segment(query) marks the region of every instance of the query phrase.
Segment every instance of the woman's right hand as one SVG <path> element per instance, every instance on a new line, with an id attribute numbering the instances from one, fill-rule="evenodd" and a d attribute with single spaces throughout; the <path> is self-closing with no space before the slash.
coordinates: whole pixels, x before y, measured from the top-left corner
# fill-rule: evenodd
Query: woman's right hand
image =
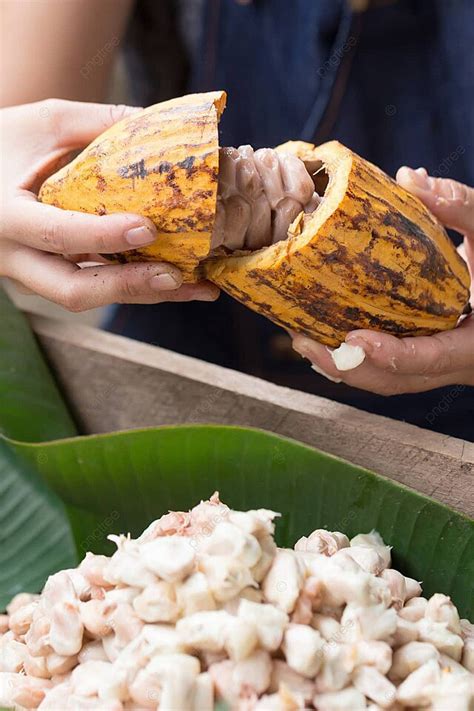
<path id="1" fill-rule="evenodd" d="M 137 110 L 132 107 L 53 100 L 39 102 L 0 110 L 0 134 L 2 161 L 1 181 L 0 274 L 13 280 L 21 291 L 39 295 L 72 311 L 77 312 L 113 303 L 157 303 L 165 301 L 215 300 L 219 294 L 218 288 L 207 282 L 183 285 L 180 270 L 167 263 L 137 263 L 80 267 L 75 263 L 96 259 L 99 253 L 114 253 L 150 244 L 156 237 L 156 228 L 150 220 L 139 215 L 120 213 L 99 216 L 60 209 L 37 202 L 37 192 L 45 178 L 66 162 L 72 151 L 82 148 L 115 122 Z"/>

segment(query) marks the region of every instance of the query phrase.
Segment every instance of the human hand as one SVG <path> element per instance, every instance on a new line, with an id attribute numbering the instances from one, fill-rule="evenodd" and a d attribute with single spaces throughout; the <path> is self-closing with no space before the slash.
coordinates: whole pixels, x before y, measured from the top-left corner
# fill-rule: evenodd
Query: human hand
<path id="1" fill-rule="evenodd" d="M 151 244 L 156 236 L 156 228 L 150 220 L 139 215 L 120 213 L 101 216 L 63 210 L 37 202 L 37 192 L 45 178 L 67 162 L 72 152 L 83 147 L 114 123 L 136 110 L 132 107 L 85 103 L 57 100 L 49 100 L 0 110 L 0 135 L 3 166 L 1 182 L 2 212 L 0 227 L 0 275 L 12 279 L 21 291 L 40 295 L 72 311 L 82 311 L 112 303 L 156 303 L 164 301 L 215 300 L 219 293 L 218 288 L 207 282 L 183 285 L 180 270 L 167 263 L 134 263 L 119 265 L 100 265 L 81 267 L 75 262 L 104 261 L 98 253 L 114 253 Z"/>
<path id="2" fill-rule="evenodd" d="M 315 370 L 337 382 L 343 382 L 351 386 L 383 395 L 421 392 L 448 385 L 474 385 L 474 315 L 463 319 L 462 323 L 455 329 L 431 336 L 399 338 L 386 334 L 365 330 L 356 330 L 347 335 L 345 342 L 354 346 L 360 346 L 365 352 L 365 360 L 356 368 L 346 371 L 338 371 L 328 349 L 306 337 L 294 334 L 293 347 L 298 353 L 312 362 Z M 465 236 L 462 254 L 469 266 L 472 282 L 474 273 L 474 189 L 448 179 L 429 177 L 424 169 L 413 170 L 403 166 L 397 173 L 397 181 L 406 189 L 418 196 L 433 213 L 445 226 L 456 230 Z M 471 289 L 472 306 L 474 301 Z"/>

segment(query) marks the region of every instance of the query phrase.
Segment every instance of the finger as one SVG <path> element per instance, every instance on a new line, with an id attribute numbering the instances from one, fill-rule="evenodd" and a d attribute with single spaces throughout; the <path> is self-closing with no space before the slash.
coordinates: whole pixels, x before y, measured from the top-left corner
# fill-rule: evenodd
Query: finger
<path id="1" fill-rule="evenodd" d="M 348 344 L 361 346 L 372 364 L 384 370 L 404 374 L 438 375 L 447 374 L 474 367 L 474 321 L 473 317 L 468 317 L 455 329 L 431 336 L 397 338 L 393 336 L 368 330 L 360 330 L 349 333 L 345 339 Z"/>
<path id="2" fill-rule="evenodd" d="M 8 282 L 14 287 L 17 292 L 23 295 L 34 295 L 35 292 L 28 288 L 24 286 L 21 282 L 14 279 L 8 279 Z"/>
<path id="3" fill-rule="evenodd" d="M 386 396 L 408 393 L 423 392 L 447 385 L 458 383 L 464 383 L 466 379 L 466 373 L 463 371 L 440 375 L 408 375 L 382 369 L 367 359 L 355 369 L 348 371 L 338 371 L 332 360 L 329 349 L 303 336 L 299 336 L 294 339 L 293 346 L 298 353 L 311 361 L 313 369 L 332 380 L 336 382 L 342 382 L 352 387 Z"/>
<path id="4" fill-rule="evenodd" d="M 331 355 L 331 349 L 305 336 L 299 335 L 291 331 L 290 334 L 293 338 L 292 348 L 303 357 L 309 359 L 313 365 L 316 365 L 316 371 L 334 382 L 341 382 L 346 379 L 348 371 L 339 371 L 335 365 Z M 358 366 L 358 370 L 362 366 Z"/>
<path id="5" fill-rule="evenodd" d="M 429 177 L 426 170 L 422 168 L 415 170 L 404 166 L 397 172 L 397 181 L 406 189 L 418 196 L 440 221 L 446 226 L 467 235 L 474 235 L 474 189 L 451 179 Z"/>
<path id="6" fill-rule="evenodd" d="M 70 101 L 59 99 L 52 99 L 41 102 L 40 110 L 49 121 L 59 147 L 78 148 L 89 143 L 100 134 L 117 122 L 142 110 L 141 107 Z"/>
<path id="7" fill-rule="evenodd" d="M 133 263 L 124 265 L 102 266 L 93 266 L 82 269 L 56 255 L 39 252 L 26 247 L 22 247 L 11 251 L 7 258 L 7 275 L 20 281 L 28 288 L 47 299 L 63 306 L 70 311 L 78 312 L 114 303 L 157 303 L 165 301 L 215 300 L 219 294 L 217 287 L 206 282 L 195 285 L 181 285 L 181 279 L 176 280 L 176 270 L 170 265 L 158 263 Z"/>
<path id="8" fill-rule="evenodd" d="M 8 232 L 4 237 L 18 241 L 25 245 L 46 251 L 60 254 L 113 253 L 143 247 L 153 243 L 157 234 L 156 228 L 152 221 L 145 217 L 126 213 L 118 213 L 100 216 L 74 211 L 64 210 L 37 202 L 33 196 L 23 196 L 13 201 L 10 207 L 5 209 L 5 225 L 8 225 Z"/>

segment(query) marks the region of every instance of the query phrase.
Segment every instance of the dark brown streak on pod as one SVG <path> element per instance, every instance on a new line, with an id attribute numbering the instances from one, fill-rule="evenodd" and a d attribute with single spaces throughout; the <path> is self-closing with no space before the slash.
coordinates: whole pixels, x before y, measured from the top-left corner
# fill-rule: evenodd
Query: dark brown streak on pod
<path id="1" fill-rule="evenodd" d="M 410 251 L 407 237 L 414 241 L 414 236 L 406 235 L 406 237 L 397 234 L 380 236 L 372 226 L 376 212 L 371 201 L 366 198 L 350 192 L 350 201 L 359 203 L 362 207 L 362 212 L 354 216 L 347 213 L 341 208 L 339 213 L 347 216 L 344 222 L 344 227 L 351 222 L 356 232 L 365 227 L 367 231 L 370 231 L 372 235 L 371 240 L 374 244 L 377 239 L 390 242 L 395 246 L 401 249 L 405 256 L 410 256 Z M 373 196 L 377 199 L 383 201 L 388 208 L 392 209 L 388 202 L 379 197 Z M 385 213 L 380 213 L 381 220 Z"/>
<path id="2" fill-rule="evenodd" d="M 199 202 L 212 197 L 214 193 L 213 192 L 212 190 L 198 189 L 192 193 L 192 198 L 190 198 L 194 201 L 199 201 Z"/>
<path id="3" fill-rule="evenodd" d="M 292 324 L 288 324 L 281 321 L 279 322 L 283 325 L 294 331 L 297 330 L 297 332 L 321 343 L 333 347 L 337 347 L 343 339 L 343 334 L 338 334 L 336 330 L 327 325 L 330 332 L 330 334 L 319 329 L 314 325 L 310 330 L 307 325 L 301 318 L 295 318 Z M 298 329 L 294 328 L 297 323 Z"/>
<path id="4" fill-rule="evenodd" d="M 217 184 L 218 178 L 218 167 L 209 167 L 207 164 L 203 163 L 199 168 L 201 172 L 206 173 L 208 174 L 211 179 L 212 182 L 216 182 Z"/>
<path id="5" fill-rule="evenodd" d="M 373 182 L 373 177 L 367 170 L 359 171 L 358 169 L 357 174 L 360 180 L 360 185 L 364 185 L 364 193 L 374 202 L 381 202 L 392 210 L 397 209 L 399 212 L 402 205 L 406 208 L 422 222 L 428 219 L 432 225 L 437 222 L 433 216 L 429 213 L 421 202 L 412 195 L 405 196 L 399 195 L 400 185 L 389 176 L 381 175 L 388 178 L 390 182 L 396 189 L 393 194 L 401 206 L 397 208 L 393 203 L 389 203 L 378 193 L 373 193 L 366 187 Z"/>
<path id="6" fill-rule="evenodd" d="M 180 232 L 192 231 L 195 229 L 196 223 L 195 219 L 191 217 L 186 217 L 182 219 L 183 225 L 179 227 L 177 231 Z"/>
<path id="7" fill-rule="evenodd" d="M 422 293 L 416 299 L 412 299 L 399 294 L 396 292 L 390 292 L 389 297 L 395 301 L 401 302 L 415 311 L 421 311 L 435 316 L 444 317 L 457 316 L 459 312 L 457 308 L 447 309 L 441 304 L 432 300 L 430 296 Z"/>
<path id="8" fill-rule="evenodd" d="M 145 179 L 149 173 L 145 165 L 145 160 L 141 159 L 139 162 L 132 163 L 127 166 L 120 167 L 117 171 L 120 177 L 128 179 Z"/>
<path id="9" fill-rule="evenodd" d="M 390 236 L 390 240 L 406 254 L 408 253 L 408 240 L 413 240 L 414 245 L 423 249 L 425 256 L 424 262 L 421 266 L 420 275 L 431 281 L 442 278 L 448 278 L 446 261 L 434 242 L 424 232 L 419 226 L 400 212 L 393 210 L 393 206 L 383 198 L 377 195 L 373 195 L 374 200 L 383 204 L 386 208 L 386 212 L 380 215 L 381 223 L 388 227 L 392 227 L 401 237 Z M 374 208 L 367 198 L 350 193 L 350 199 L 360 203 L 369 223 L 369 214 L 373 222 Z M 349 218 L 355 229 L 359 228 L 362 215 Z M 451 272 L 452 276 L 459 282 L 458 278 Z M 392 274 L 397 274 L 392 269 Z"/>
<path id="10" fill-rule="evenodd" d="M 370 236 L 369 241 L 367 245 L 364 250 L 368 255 L 369 259 L 373 249 L 375 248 L 376 244 L 379 240 L 379 236 L 376 230 L 372 229 L 370 231 Z"/>
<path id="11" fill-rule="evenodd" d="M 436 253 L 439 262 L 441 266 L 442 271 L 434 275 L 438 280 L 440 276 L 442 277 L 449 278 L 449 274 L 464 288 L 463 284 L 450 267 L 448 275 L 447 267 L 447 263 L 434 241 L 426 235 L 424 231 L 414 222 L 405 216 L 399 211 L 394 211 L 393 205 L 379 195 L 371 193 L 365 188 L 365 192 L 376 201 L 384 204 L 387 210 L 384 219 L 384 224 L 388 226 L 392 226 L 399 231 L 405 232 L 406 236 L 414 238 L 419 246 L 423 245 L 427 252 L 427 268 L 432 258 L 429 253 Z M 420 222 L 429 219 L 432 224 L 436 223 L 435 218 L 431 217 L 430 213 L 423 210 L 415 199 L 409 205 L 410 210 L 420 215 Z M 445 236 L 449 241 L 449 236 Z M 427 278 L 433 278 L 433 274 L 431 276 Z"/>
<path id="12" fill-rule="evenodd" d="M 328 241 L 336 247 L 332 252 L 321 253 L 317 243 L 312 244 L 311 248 L 320 253 L 321 259 L 322 262 L 331 264 L 336 263 L 340 264 L 347 269 L 347 268 L 350 263 L 348 256 L 348 251 L 344 244 L 338 243 L 335 238 L 327 237 Z"/>
<path id="13" fill-rule="evenodd" d="M 359 308 L 357 307 L 345 307 L 343 311 L 347 319 L 353 322 L 359 322 L 361 319 L 361 312 Z"/>
<path id="14" fill-rule="evenodd" d="M 255 304 L 256 306 L 256 302 L 252 300 L 252 302 L 248 294 L 237 287 L 231 286 L 230 288 L 229 286 L 230 293 L 242 303 L 247 305 L 251 303 Z"/>
<path id="15" fill-rule="evenodd" d="M 280 289 L 283 289 L 285 285 L 289 278 L 293 275 L 292 270 L 288 262 L 282 261 L 276 275 L 281 276 L 280 280 L 277 284 Z"/>
<path id="16" fill-rule="evenodd" d="M 378 283 L 382 286 L 385 292 L 388 282 L 393 290 L 405 283 L 403 274 L 383 265 L 372 257 L 368 248 L 353 258 L 349 259 L 348 250 L 344 245 L 338 243 L 336 239 L 332 238 L 328 238 L 329 242 L 333 243 L 335 247 L 334 251 L 322 255 L 322 261 L 331 265 L 333 264 L 341 267 L 344 277 L 351 280 L 350 284 L 361 286 L 362 292 L 367 288 L 366 282 L 359 284 L 355 274 L 351 268 L 351 264 L 355 263 L 360 265 L 363 273 L 368 274 Z M 338 276 L 342 276 L 335 268 L 334 273 Z M 351 291 L 353 291 L 352 287 L 347 284 L 347 288 Z M 372 293 L 376 294 L 377 290 L 372 290 Z"/>
<path id="17" fill-rule="evenodd" d="M 97 181 L 96 186 L 98 191 L 100 192 L 104 192 L 107 188 L 107 183 L 105 179 L 102 175 L 98 175 L 97 177 Z"/>
<path id="18" fill-rule="evenodd" d="M 299 290 L 296 284 L 293 291 L 293 298 L 310 316 L 320 321 L 327 323 L 333 328 L 346 331 L 351 330 L 359 324 L 368 323 L 371 327 L 376 326 L 380 329 L 399 335 L 404 334 L 408 331 L 418 331 L 415 323 L 406 324 L 386 317 L 375 315 L 358 307 L 346 307 L 341 314 L 340 304 L 333 302 L 333 293 L 318 283 L 317 292 L 304 288 Z"/>
<path id="19" fill-rule="evenodd" d="M 334 302 L 334 294 L 320 284 L 315 285 L 318 290 L 305 287 L 301 288 L 295 282 L 287 295 L 312 318 L 330 324 L 333 328 L 341 330 L 352 330 L 356 325 L 366 323 L 398 335 L 418 331 L 415 323 L 407 324 L 385 317 L 379 316 L 355 307 L 346 307 L 343 312 L 345 318 L 341 318 L 340 304 Z M 399 285 L 403 284 L 403 275 L 398 273 L 370 260 L 365 256 L 365 260 L 360 258 L 363 266 L 367 261 L 368 271 L 372 271 L 375 277 L 383 286 L 385 293 L 387 278 L 393 283 L 393 288 L 389 293 L 389 297 L 394 301 L 405 303 L 419 311 L 421 304 L 401 296 L 396 292 L 395 283 Z M 275 284 L 257 269 L 249 273 L 249 277 L 257 283 L 271 289 L 275 289 Z M 453 315 L 453 310 L 445 310 L 438 304 L 432 302 L 423 310 L 437 316 L 443 315 L 448 316 Z M 379 289 L 366 289 L 376 296 L 381 293 Z M 394 317 L 406 319 L 406 315 L 394 313 Z"/>
<path id="20" fill-rule="evenodd" d="M 368 274 L 383 287 L 383 291 L 385 292 L 388 285 L 390 289 L 395 289 L 404 284 L 405 280 L 404 274 L 381 264 L 380 262 L 364 253 L 361 253 L 354 257 L 354 262 L 359 264 L 364 274 Z"/>
<path id="21" fill-rule="evenodd" d="M 162 174 L 164 173 L 168 173 L 172 168 L 173 167 L 171 163 L 167 161 L 161 161 L 158 166 L 154 167 L 151 172 L 156 173 Z"/>
<path id="22" fill-rule="evenodd" d="M 448 278 L 446 266 L 446 261 L 433 241 L 412 221 L 399 212 L 394 212 L 389 210 L 383 218 L 383 224 L 389 227 L 392 227 L 399 232 L 406 233 L 414 236 L 418 243 L 423 246 L 425 254 L 426 255 L 420 271 L 421 277 L 431 280 L 442 278 Z"/>
<path id="23" fill-rule="evenodd" d="M 339 305 L 333 303 L 333 294 L 321 285 L 317 284 L 317 294 L 313 289 L 305 287 L 300 287 L 296 282 L 288 295 L 294 303 L 312 318 L 318 321 L 326 323 L 335 328 L 350 330 L 353 327 L 354 323 L 340 318 Z M 275 289 L 275 283 L 266 277 L 261 272 L 253 271 L 248 274 L 256 282 L 271 289 Z"/>
<path id="24" fill-rule="evenodd" d="M 179 184 L 176 180 L 176 176 L 174 167 L 166 174 L 166 182 L 169 187 L 173 190 L 174 195 L 178 198 L 182 199 L 184 198 L 183 193 Z"/>
<path id="25" fill-rule="evenodd" d="M 238 288 L 233 285 L 221 285 L 221 288 L 243 304 L 263 315 L 264 315 L 272 321 L 286 328 L 294 329 L 294 323 L 287 321 L 276 315 L 272 307 L 268 304 L 261 301 L 257 301 L 253 298 L 251 299 L 247 293 Z M 304 330 L 307 335 L 311 336 L 311 334 L 305 325 Z M 312 336 L 314 338 L 314 330 Z"/>
<path id="26" fill-rule="evenodd" d="M 449 317 L 458 313 L 457 309 L 444 307 L 443 305 L 435 301 L 427 295 L 421 294 L 414 299 L 399 293 L 399 288 L 405 284 L 404 273 L 393 270 L 381 264 L 374 258 L 362 253 L 354 260 L 360 264 L 364 272 L 370 274 L 383 288 L 378 292 L 367 284 L 362 285 L 363 290 L 374 295 L 382 293 L 386 293 L 390 299 L 396 302 L 402 303 L 417 312 L 422 312 L 442 317 L 443 316 Z M 386 289 L 388 281 L 391 285 L 387 293 Z"/>
<path id="27" fill-rule="evenodd" d="M 398 336 L 419 335 L 430 335 L 436 332 L 432 329 L 420 329 L 413 323 L 411 327 L 405 326 L 398 322 L 382 318 L 374 315 L 370 315 L 369 319 L 369 327 L 375 330 L 384 331 Z"/>
<path id="28" fill-rule="evenodd" d="M 368 247 L 354 259 L 361 265 L 364 274 L 370 274 L 376 282 L 380 284 L 385 293 L 387 282 L 391 282 L 391 289 L 388 294 L 392 300 L 403 303 L 418 312 L 424 312 L 439 316 L 451 316 L 457 313 L 457 309 L 447 309 L 440 304 L 426 298 L 411 299 L 398 293 L 398 287 L 404 284 L 404 275 L 381 264 L 370 255 L 370 241 Z M 335 244 L 335 251 L 323 254 L 323 261 L 329 264 L 336 263 L 344 269 L 346 276 L 350 278 L 350 266 L 351 262 L 348 257 L 348 252 L 345 246 L 339 243 L 333 238 L 327 240 Z M 378 290 L 367 283 L 361 283 L 361 293 L 369 293 L 375 296 L 379 295 L 382 290 Z M 371 241 L 379 236 L 374 231 Z M 351 286 L 350 288 L 351 293 L 357 293 Z M 354 283 L 358 284 L 354 274 Z M 313 245 L 316 250 L 317 245 Z"/>
<path id="29" fill-rule="evenodd" d="M 281 321 L 277 318 L 271 306 L 263 302 L 258 301 L 253 298 L 251 299 L 247 293 L 238 288 L 233 285 L 229 285 L 221 284 L 220 287 L 221 288 L 239 301 L 253 310 L 255 310 L 263 316 L 264 315 L 273 321 L 277 321 L 283 325 L 287 326 L 288 328 L 292 328 L 292 324 Z"/>
<path id="30" fill-rule="evenodd" d="M 196 159 L 194 155 L 190 155 L 183 160 L 177 163 L 177 166 L 184 169 L 188 178 L 190 178 L 197 168 L 194 167 L 195 159 Z"/>

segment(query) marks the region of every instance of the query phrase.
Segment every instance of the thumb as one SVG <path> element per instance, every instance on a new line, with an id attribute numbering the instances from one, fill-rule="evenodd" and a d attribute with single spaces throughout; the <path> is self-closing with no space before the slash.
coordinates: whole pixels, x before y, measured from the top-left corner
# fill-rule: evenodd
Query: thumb
<path id="1" fill-rule="evenodd" d="M 474 237 L 474 189 L 451 179 L 429 177 L 424 168 L 413 169 L 406 167 L 401 167 L 397 174 L 397 180 L 400 185 L 420 198 L 422 201 L 445 226 L 456 230 L 468 237 Z"/>
<path id="2" fill-rule="evenodd" d="M 94 140 L 97 136 L 119 121 L 142 110 L 141 107 L 81 102 L 54 99 L 46 102 L 49 106 L 45 109 L 49 112 L 49 116 L 54 125 L 56 138 L 60 147 L 75 148 L 80 148 Z"/>

